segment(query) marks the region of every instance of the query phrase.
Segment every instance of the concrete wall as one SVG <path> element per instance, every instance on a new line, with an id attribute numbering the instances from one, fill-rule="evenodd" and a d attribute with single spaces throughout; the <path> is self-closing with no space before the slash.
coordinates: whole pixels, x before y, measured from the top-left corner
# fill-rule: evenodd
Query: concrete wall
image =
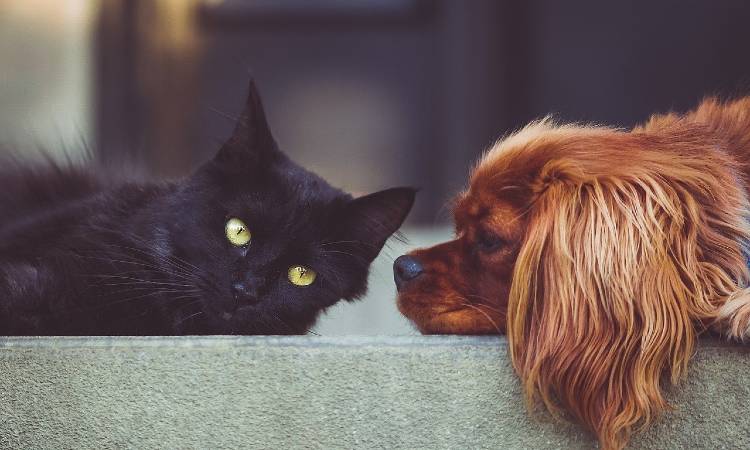
<path id="1" fill-rule="evenodd" d="M 0 338 L 0 448 L 316 448 L 508 448 L 513 449 L 592 448 L 592 438 L 574 425 L 557 424 L 545 417 L 529 419 L 520 400 L 520 387 L 509 365 L 506 343 L 501 337 L 351 337 L 69 338 Z M 701 345 L 692 364 L 688 381 L 670 395 L 677 408 L 647 433 L 635 439 L 631 448 L 675 449 L 682 448 L 750 448 L 750 347 L 730 346 L 708 340 Z"/>

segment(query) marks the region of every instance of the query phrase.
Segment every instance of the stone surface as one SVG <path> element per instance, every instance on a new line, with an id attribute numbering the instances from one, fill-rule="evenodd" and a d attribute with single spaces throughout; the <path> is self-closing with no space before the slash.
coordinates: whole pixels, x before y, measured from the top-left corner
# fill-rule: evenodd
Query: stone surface
<path id="1" fill-rule="evenodd" d="M 522 403 L 519 385 L 508 362 L 506 342 L 502 337 L 220 337 L 192 338 L 0 338 L 0 448 L 65 448 L 96 449 L 119 448 L 302 448 L 325 449 L 352 448 L 441 448 L 573 449 L 594 447 L 591 436 L 574 425 L 560 424 L 545 416 L 530 419 Z M 683 448 L 750 449 L 750 348 L 705 341 L 698 350 L 686 382 L 669 394 L 676 408 L 646 433 L 635 438 L 630 448 L 679 449 Z"/>

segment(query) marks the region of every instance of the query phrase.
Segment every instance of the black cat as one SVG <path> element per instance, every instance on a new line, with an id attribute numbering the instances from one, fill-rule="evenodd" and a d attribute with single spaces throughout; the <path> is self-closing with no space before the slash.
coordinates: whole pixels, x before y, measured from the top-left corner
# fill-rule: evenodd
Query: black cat
<path id="1" fill-rule="evenodd" d="M 303 334 L 313 325 L 320 312 L 342 299 L 353 300 L 365 292 L 369 267 L 389 236 L 397 230 L 413 205 L 415 190 L 398 187 L 355 199 L 289 160 L 278 148 L 269 130 L 256 88 L 251 81 L 247 103 L 231 138 L 221 147 L 216 156 L 183 181 L 155 183 L 114 182 L 92 166 L 81 167 L 46 164 L 42 166 L 5 165 L 0 171 L 0 335 L 164 335 L 189 334 Z"/>

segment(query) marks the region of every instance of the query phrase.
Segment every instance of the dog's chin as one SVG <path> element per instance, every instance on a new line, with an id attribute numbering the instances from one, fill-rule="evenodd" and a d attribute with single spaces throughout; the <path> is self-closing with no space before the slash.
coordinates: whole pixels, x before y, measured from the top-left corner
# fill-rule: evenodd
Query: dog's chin
<path id="1" fill-rule="evenodd" d="M 429 301 L 421 301 L 420 296 L 402 293 L 397 296 L 397 308 L 404 316 L 412 322 L 421 333 L 426 334 L 437 334 L 442 332 L 433 325 L 434 318 L 441 314 L 440 309 L 436 309 Z"/>
<path id="2" fill-rule="evenodd" d="M 468 335 L 505 334 L 503 317 L 493 317 L 498 313 L 474 306 L 468 306 L 448 300 L 455 297 L 436 298 L 410 293 L 400 293 L 397 300 L 397 306 L 400 312 L 411 321 L 422 334 L 447 334 Z"/>

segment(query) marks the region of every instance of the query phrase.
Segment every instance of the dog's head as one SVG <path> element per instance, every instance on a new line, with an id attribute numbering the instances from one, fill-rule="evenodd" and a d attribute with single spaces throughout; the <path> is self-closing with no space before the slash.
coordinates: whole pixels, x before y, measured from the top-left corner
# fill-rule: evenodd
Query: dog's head
<path id="1" fill-rule="evenodd" d="M 472 178 L 471 187 L 454 200 L 455 239 L 426 249 L 420 249 L 398 258 L 394 264 L 394 277 L 399 291 L 398 306 L 401 312 L 413 321 L 423 334 L 504 334 L 506 330 L 506 311 L 515 263 L 529 218 L 526 213 L 529 202 L 528 193 L 515 181 L 494 189 L 487 185 L 492 179 L 478 176 L 481 166 Z"/>
<path id="2" fill-rule="evenodd" d="M 546 120 L 536 122 L 494 146 L 472 173 L 467 191 L 458 196 L 454 209 L 456 236 L 454 240 L 398 258 L 393 268 L 399 292 L 398 307 L 423 333 L 507 333 L 513 362 L 531 402 L 541 401 L 552 413 L 562 408 L 593 430 L 607 449 L 623 446 L 632 430 L 647 423 L 667 405 L 659 387 L 662 375 L 675 382 L 684 374 L 699 328 L 717 318 L 717 307 L 740 294 L 749 279 L 741 245 L 750 236 L 746 221 L 747 203 L 735 160 L 722 149 L 723 143 L 701 126 L 671 116 L 648 127 L 630 132 L 601 127 L 557 126 Z"/>

